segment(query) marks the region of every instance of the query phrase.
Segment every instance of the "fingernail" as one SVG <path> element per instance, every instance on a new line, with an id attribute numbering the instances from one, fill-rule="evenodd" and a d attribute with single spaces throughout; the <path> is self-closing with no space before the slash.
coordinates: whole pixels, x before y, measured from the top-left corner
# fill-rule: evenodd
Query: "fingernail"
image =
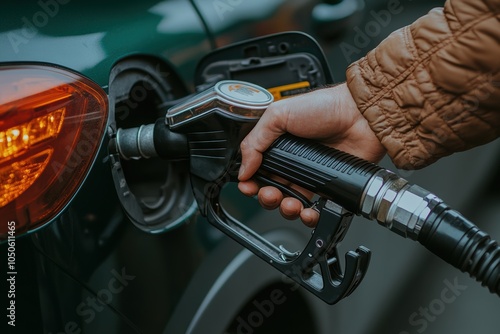
<path id="1" fill-rule="evenodd" d="M 238 179 L 241 179 L 241 177 L 244 173 L 245 170 L 245 166 L 243 165 L 241 165 L 239 171 L 238 175 Z"/>

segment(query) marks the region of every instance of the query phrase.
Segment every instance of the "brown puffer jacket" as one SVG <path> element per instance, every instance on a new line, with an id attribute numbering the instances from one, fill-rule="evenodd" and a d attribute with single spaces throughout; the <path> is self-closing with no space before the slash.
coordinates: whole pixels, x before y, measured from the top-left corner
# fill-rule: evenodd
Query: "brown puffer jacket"
<path id="1" fill-rule="evenodd" d="M 408 169 L 421 168 L 444 156 L 492 141 L 500 136 L 500 0 L 448 0 L 443 7 L 434 9 L 411 25 L 394 32 L 375 49 L 347 69 L 347 84 L 358 106 L 397 167 Z"/>

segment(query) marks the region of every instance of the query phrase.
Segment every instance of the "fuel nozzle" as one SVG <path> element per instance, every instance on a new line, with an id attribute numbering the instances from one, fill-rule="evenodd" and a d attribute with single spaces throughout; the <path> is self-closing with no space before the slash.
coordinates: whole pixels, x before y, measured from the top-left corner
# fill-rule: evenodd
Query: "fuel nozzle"
<path id="1" fill-rule="evenodd" d="M 189 159 L 187 133 L 200 133 L 198 137 L 209 140 L 211 132 L 220 130 L 220 122 L 203 123 L 211 115 L 220 114 L 219 119 L 226 121 L 230 120 L 233 126 L 256 122 L 274 99 L 272 94 L 263 88 L 250 83 L 231 80 L 224 80 L 168 109 L 165 118 L 160 118 L 153 124 L 144 125 L 134 128 L 117 130 L 115 139 L 112 143 L 112 150 L 119 153 L 123 159 L 136 159 L 158 157 L 174 160 Z M 238 138 L 228 138 L 234 141 Z"/>

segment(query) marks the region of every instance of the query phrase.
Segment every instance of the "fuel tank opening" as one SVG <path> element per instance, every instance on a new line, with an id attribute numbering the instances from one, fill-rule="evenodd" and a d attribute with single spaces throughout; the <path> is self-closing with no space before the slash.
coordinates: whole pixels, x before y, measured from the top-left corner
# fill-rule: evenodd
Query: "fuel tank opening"
<path id="1" fill-rule="evenodd" d="M 182 224 L 196 211 L 196 204 L 191 189 L 187 162 L 156 159 L 127 160 L 123 159 L 110 146 L 110 156 L 112 168 L 112 173 L 116 189 L 122 205 L 129 219 L 141 230 L 151 233 L 161 233 L 172 229 Z M 145 124 L 154 123 L 158 118 L 165 117 L 166 110 L 165 106 L 170 101 L 178 99 L 188 94 L 181 81 L 161 60 L 154 58 L 128 58 L 117 63 L 111 72 L 110 79 L 109 94 L 111 121 L 109 130 L 110 142 L 113 143 L 118 128 L 126 128 L 135 127 Z"/>

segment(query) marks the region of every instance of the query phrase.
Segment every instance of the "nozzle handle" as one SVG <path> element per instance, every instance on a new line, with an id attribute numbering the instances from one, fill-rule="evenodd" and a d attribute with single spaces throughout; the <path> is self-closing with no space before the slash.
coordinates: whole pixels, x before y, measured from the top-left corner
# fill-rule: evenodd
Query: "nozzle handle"
<path id="1" fill-rule="evenodd" d="M 263 154 L 263 160 L 259 172 L 264 171 L 273 175 L 279 176 L 320 196 L 329 199 L 350 211 L 356 214 L 360 214 L 360 206 L 365 188 L 374 174 L 383 168 L 357 157 L 318 143 L 287 134 L 282 136 L 272 144 L 270 148 Z"/>

